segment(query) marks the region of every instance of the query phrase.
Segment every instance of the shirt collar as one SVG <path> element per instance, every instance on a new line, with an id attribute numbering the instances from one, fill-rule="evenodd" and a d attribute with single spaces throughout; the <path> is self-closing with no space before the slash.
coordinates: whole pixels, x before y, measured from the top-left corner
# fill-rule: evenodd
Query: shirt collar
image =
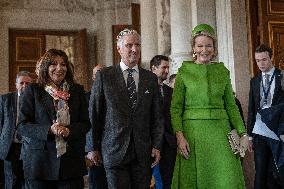
<path id="1" fill-rule="evenodd" d="M 128 69 L 130 68 L 126 65 L 126 64 L 121 61 L 120 63 L 120 67 L 122 71 L 123 72 Z M 136 65 L 131 69 L 134 69 L 138 74 L 139 72 L 138 65 Z"/>
<path id="2" fill-rule="evenodd" d="M 273 74 L 275 69 L 274 65 L 268 72 L 262 72 L 262 75 L 264 78 L 265 74 L 269 74 L 271 77 Z"/>

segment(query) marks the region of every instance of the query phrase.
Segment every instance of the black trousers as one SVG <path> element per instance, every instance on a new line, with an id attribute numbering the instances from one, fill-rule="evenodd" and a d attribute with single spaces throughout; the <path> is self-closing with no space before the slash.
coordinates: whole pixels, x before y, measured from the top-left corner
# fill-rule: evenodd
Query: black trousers
<path id="1" fill-rule="evenodd" d="M 91 167 L 90 168 L 88 172 L 89 185 L 89 189 L 108 189 L 108 187 L 106 175 L 105 170 L 103 166 L 95 166 L 95 165 Z"/>
<path id="2" fill-rule="evenodd" d="M 83 177 L 79 177 L 81 178 L 75 178 L 63 180 L 40 180 L 26 179 L 25 185 L 25 189 L 84 189 L 84 184 Z"/>
<path id="3" fill-rule="evenodd" d="M 108 183 L 108 188 L 111 189 L 149 189 L 150 185 L 151 177 L 151 167 L 150 163 L 149 165 L 142 164 L 137 160 L 133 142 L 130 142 L 130 144 L 123 160 L 119 165 L 111 167 L 105 167 L 106 174 Z"/>
<path id="4" fill-rule="evenodd" d="M 24 181 L 23 164 L 22 160 L 20 160 L 21 143 L 12 143 L 7 157 L 5 161 L 4 159 L 4 169 L 5 185 L 5 189 L 24 189 L 24 185 L 25 185 Z"/>
<path id="5" fill-rule="evenodd" d="M 271 151 L 268 145 L 263 136 L 257 135 L 256 135 L 253 140 L 254 151 L 255 167 L 256 175 L 255 173 L 254 189 L 281 189 L 281 187 L 277 181 L 275 177 L 275 166 Z"/>
<path id="6" fill-rule="evenodd" d="M 163 189 L 171 189 L 171 185 L 172 181 L 173 173 L 176 159 L 177 149 L 170 146 L 169 145 L 167 142 L 164 142 L 161 154 L 161 159 L 159 164 L 160 168 L 160 173 L 162 180 L 163 185 Z"/>

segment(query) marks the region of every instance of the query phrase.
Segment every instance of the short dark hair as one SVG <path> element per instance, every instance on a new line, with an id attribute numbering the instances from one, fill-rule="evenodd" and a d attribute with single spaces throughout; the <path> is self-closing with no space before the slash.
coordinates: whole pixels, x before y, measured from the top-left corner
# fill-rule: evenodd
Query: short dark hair
<path id="1" fill-rule="evenodd" d="M 158 67 L 161 63 L 161 60 L 168 61 L 169 61 L 169 58 L 167 56 L 161 55 L 157 55 L 153 57 L 150 62 L 150 68 L 152 71 L 152 66 Z"/>
<path id="2" fill-rule="evenodd" d="M 270 58 L 272 58 L 273 54 L 273 53 L 272 49 L 268 46 L 264 44 L 262 44 L 257 47 L 256 48 L 255 53 L 269 52 L 268 53 Z"/>
<path id="3" fill-rule="evenodd" d="M 31 73 L 27 71 L 21 71 L 17 73 L 16 78 L 16 84 L 18 81 L 19 77 L 24 76 L 26 76 L 32 78 L 31 75 Z"/>
<path id="4" fill-rule="evenodd" d="M 53 63 L 54 59 L 58 56 L 60 56 L 66 64 L 67 70 L 66 74 L 65 79 L 69 84 L 73 84 L 74 82 L 74 78 L 72 69 L 70 64 L 71 64 L 68 60 L 68 58 L 65 52 L 61 50 L 55 49 L 50 49 L 40 58 L 39 63 L 38 79 L 37 81 L 39 85 L 43 87 L 47 85 L 49 81 L 49 75 L 48 70 L 49 66 Z"/>
<path id="5" fill-rule="evenodd" d="M 170 83 L 175 79 L 177 74 L 172 74 L 171 76 L 170 74 L 169 81 Z"/>

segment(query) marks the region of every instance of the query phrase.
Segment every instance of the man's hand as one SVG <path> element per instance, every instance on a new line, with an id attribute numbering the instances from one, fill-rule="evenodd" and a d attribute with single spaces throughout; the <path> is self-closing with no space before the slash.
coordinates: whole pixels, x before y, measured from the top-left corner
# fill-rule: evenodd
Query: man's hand
<path id="1" fill-rule="evenodd" d="M 183 135 L 184 134 L 180 131 L 176 133 L 177 143 L 179 153 L 186 159 L 190 158 L 189 157 L 190 149 L 189 145 L 187 141 Z"/>
<path id="2" fill-rule="evenodd" d="M 152 151 L 151 156 L 154 160 L 151 165 L 152 168 L 157 165 L 160 159 L 161 159 L 160 152 L 158 149 L 153 148 Z"/>
<path id="3" fill-rule="evenodd" d="M 86 155 L 87 159 L 91 160 L 94 164 L 94 165 L 99 166 L 102 164 L 102 160 L 101 155 L 99 151 L 90 151 L 89 153 L 88 151 L 87 157 Z"/>
<path id="4" fill-rule="evenodd" d="M 95 161 L 95 152 L 94 151 L 90 151 L 90 153 L 89 151 L 86 157 L 88 159 L 93 162 Z"/>

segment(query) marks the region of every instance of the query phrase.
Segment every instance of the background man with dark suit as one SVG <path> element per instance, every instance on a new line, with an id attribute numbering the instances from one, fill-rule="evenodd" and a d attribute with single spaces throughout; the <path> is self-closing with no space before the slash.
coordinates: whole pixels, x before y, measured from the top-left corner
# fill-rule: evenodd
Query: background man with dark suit
<path id="1" fill-rule="evenodd" d="M 125 29 L 118 34 L 117 39 L 117 49 L 121 57 L 121 62 L 117 65 L 105 68 L 96 74 L 96 79 L 91 92 L 89 111 L 90 111 L 90 119 L 93 127 L 94 143 L 94 148 L 102 154 L 103 162 L 106 172 L 108 183 L 108 187 L 112 189 L 145 189 L 150 187 L 151 167 L 157 164 L 160 159 L 160 147 L 163 134 L 163 129 L 160 106 L 157 77 L 152 73 L 138 66 L 140 55 L 141 44 L 140 35 L 134 30 Z M 98 155 L 95 162 L 99 163 L 100 159 Z"/>
<path id="2" fill-rule="evenodd" d="M 85 149 L 87 153 L 87 159 L 89 159 L 92 163 L 91 167 L 89 167 L 88 173 L 89 189 L 108 189 L 107 182 L 105 171 L 103 165 L 100 163 L 99 165 L 95 164 L 95 159 L 97 151 L 94 151 L 93 138 L 93 131 L 92 127 L 88 133 L 87 132 L 86 139 L 86 145 Z M 97 71 L 98 71 L 105 67 L 104 65 L 100 64 L 99 64 L 95 66 L 93 70 L 93 76 L 92 78 L 94 82 L 96 79 L 96 75 Z M 88 92 L 87 95 L 87 100 L 89 103 L 90 93 L 92 92 Z"/>
<path id="3" fill-rule="evenodd" d="M 163 116 L 164 122 L 164 133 L 161 154 L 161 159 L 158 167 L 160 168 L 160 173 L 162 180 L 162 184 L 164 189 L 171 189 L 171 184 L 173 173 L 175 162 L 177 150 L 176 138 L 173 132 L 171 124 L 170 108 L 172 92 L 173 92 L 172 88 L 164 84 L 163 81 L 166 80 L 169 72 L 169 61 L 168 57 L 161 55 L 155 55 L 150 62 L 150 67 L 152 72 L 157 75 L 160 92 L 161 102 L 161 108 Z"/>
<path id="4" fill-rule="evenodd" d="M 17 74 L 16 81 L 16 87 L 17 91 L 0 96 L 0 130 L 1 134 L 0 139 L 0 157 L 4 162 L 5 187 L 5 189 L 20 189 L 24 188 L 24 184 L 23 167 L 21 159 L 20 161 L 21 144 L 18 137 L 16 132 L 17 128 L 16 126 L 18 121 L 18 113 L 20 102 L 20 96 L 27 85 L 32 82 L 32 78 L 30 76 L 30 72 L 22 71 Z"/>
<path id="5" fill-rule="evenodd" d="M 273 66 L 272 61 L 272 49 L 264 45 L 261 45 L 255 49 L 255 58 L 257 65 L 261 72 L 253 78 L 251 79 L 250 84 L 249 102 L 248 115 L 248 134 L 253 137 L 253 144 L 255 163 L 255 171 L 256 169 L 254 188 L 257 189 L 268 188 L 274 189 L 281 188 L 276 181 L 273 175 L 273 171 L 274 163 L 271 150 L 269 149 L 269 145 L 265 142 L 265 137 L 259 134 L 254 134 L 256 133 L 265 132 L 255 123 L 257 118 L 256 119 L 257 112 L 261 109 L 267 108 L 279 104 L 284 101 L 284 93 L 281 87 L 281 71 Z M 252 142 L 249 147 L 249 151 L 252 151 Z"/>

